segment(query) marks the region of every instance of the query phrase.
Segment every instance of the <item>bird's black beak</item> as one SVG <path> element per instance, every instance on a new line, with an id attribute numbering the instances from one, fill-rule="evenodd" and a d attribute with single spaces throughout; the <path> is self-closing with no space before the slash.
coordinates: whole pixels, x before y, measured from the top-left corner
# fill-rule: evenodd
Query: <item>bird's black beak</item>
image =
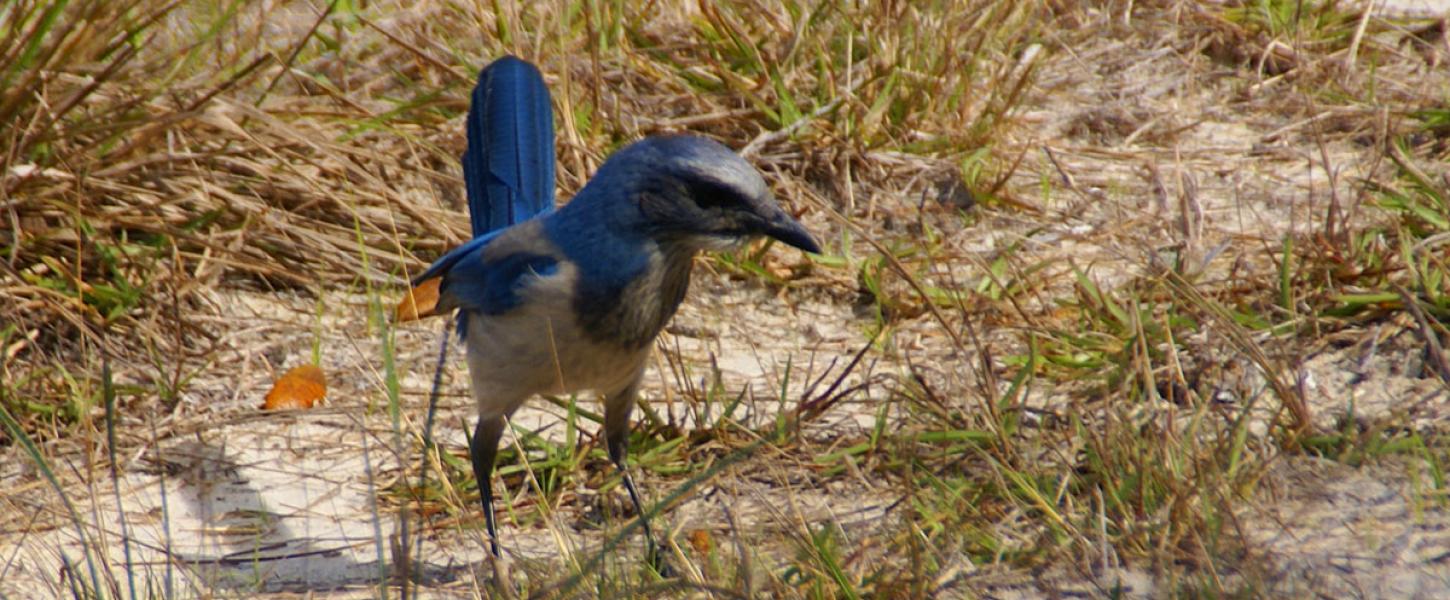
<path id="1" fill-rule="evenodd" d="M 822 250 L 810 234 L 801 224 L 790 217 L 782 211 L 777 211 L 766 223 L 763 231 L 765 235 L 812 254 L 820 254 Z"/>

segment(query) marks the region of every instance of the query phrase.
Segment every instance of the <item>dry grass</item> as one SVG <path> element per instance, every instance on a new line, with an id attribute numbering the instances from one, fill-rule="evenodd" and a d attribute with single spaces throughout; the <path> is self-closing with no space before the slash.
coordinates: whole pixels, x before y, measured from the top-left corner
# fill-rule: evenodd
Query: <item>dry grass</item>
<path id="1" fill-rule="evenodd" d="M 20 547 L 49 526 L 72 526 L 81 540 L 109 539 L 94 517 L 20 497 L 47 481 L 56 497 L 94 497 L 147 451 L 256 420 L 238 398 L 252 360 L 280 345 L 251 331 L 238 297 L 304 306 L 314 356 L 370 342 L 368 363 L 340 376 L 354 397 L 326 415 L 355 415 L 351 430 L 397 454 L 391 467 L 357 471 L 387 508 L 438 539 L 468 539 L 478 520 L 460 442 L 425 456 L 444 482 L 414 486 L 424 385 L 396 373 L 422 369 L 432 337 L 391 328 L 378 317 L 408 273 L 466 236 L 456 158 L 473 70 L 505 51 L 538 63 L 556 95 L 561 198 L 577 190 L 611 150 L 647 134 L 702 132 L 743 151 L 830 250 L 808 261 L 761 247 L 703 260 L 700 286 L 661 347 L 659 409 L 643 416 L 633 451 L 670 520 L 721 497 L 762 500 L 766 510 L 711 512 L 712 525 L 673 534 L 677 577 L 661 578 L 633 556 L 627 521 L 579 534 L 616 485 L 599 459 L 588 408 L 565 400 L 537 434 L 523 426 L 502 461 L 510 529 L 605 540 L 603 547 L 566 541 L 517 567 L 528 594 L 832 597 L 1087 593 L 1168 596 L 1336 594 L 1369 578 L 1409 573 L 1436 590 L 1434 561 L 1380 563 L 1339 580 L 1312 578 L 1317 564 L 1262 533 L 1319 527 L 1263 516 L 1330 486 L 1303 466 L 1325 458 L 1406 496 L 1406 532 L 1444 522 L 1448 362 L 1450 189 L 1446 21 L 1370 13 L 1350 3 L 1005 2 L 853 3 L 554 3 L 545 5 L 184 3 L 22 0 L 0 11 L 0 208 L 0 362 L 9 464 L 0 478 L 23 491 L 0 500 L 16 509 L 5 526 Z M 103 551 L 98 574 L 50 581 L 54 589 L 118 596 L 129 581 Z M 783 354 L 790 362 L 758 360 L 762 377 L 733 377 L 723 358 Z M 507 591 L 513 580 L 454 576 L 438 588 Z M 699 330 L 722 313 L 743 319 L 713 340 Z M 215 389 L 231 390 L 231 404 L 206 406 Z M 1394 390 L 1379 405 L 1363 380 Z"/>

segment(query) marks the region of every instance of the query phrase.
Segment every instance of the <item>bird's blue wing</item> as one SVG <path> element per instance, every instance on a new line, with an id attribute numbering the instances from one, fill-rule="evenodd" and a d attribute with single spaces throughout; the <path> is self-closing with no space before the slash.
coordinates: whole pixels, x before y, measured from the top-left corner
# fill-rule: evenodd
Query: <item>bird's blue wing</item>
<path id="1" fill-rule="evenodd" d="M 467 256 L 473 256 L 475 260 L 480 260 L 478 256 L 487 245 L 503 231 L 500 229 L 483 234 L 464 244 L 454 248 L 438 259 L 426 270 L 411 281 L 411 285 L 415 287 L 430 279 L 448 274 L 454 266 Z"/>
<path id="2" fill-rule="evenodd" d="M 415 286 L 430 279 L 441 277 L 439 307 L 444 310 L 465 309 L 460 319 L 460 335 L 466 330 L 463 322 L 468 311 L 494 315 L 508 312 L 520 303 L 519 292 L 535 278 L 553 275 L 558 271 L 558 260 L 549 253 L 518 251 L 485 262 L 484 250 L 503 230 L 497 230 L 475 239 L 448 252 L 414 280 Z"/>
<path id="3" fill-rule="evenodd" d="M 552 108 L 549 92 L 538 70 L 528 62 L 512 56 L 503 56 L 483 69 L 473 92 L 467 124 L 467 148 L 462 158 L 473 235 L 477 237 L 552 211 L 554 206 L 555 160 Z"/>
<path id="4" fill-rule="evenodd" d="M 513 253 L 487 263 L 482 260 L 482 248 L 462 257 L 445 275 L 442 285 L 442 300 L 445 305 L 461 308 L 460 335 L 466 333 L 466 316 L 473 312 L 489 315 L 499 315 L 514 309 L 522 302 L 521 293 L 539 278 L 551 276 L 558 272 L 558 262 L 553 256 L 525 252 Z"/>

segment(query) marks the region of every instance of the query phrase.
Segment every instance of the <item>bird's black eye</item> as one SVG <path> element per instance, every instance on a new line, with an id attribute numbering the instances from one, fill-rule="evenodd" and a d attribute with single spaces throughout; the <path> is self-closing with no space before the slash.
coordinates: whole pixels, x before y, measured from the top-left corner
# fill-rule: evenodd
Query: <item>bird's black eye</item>
<path id="1" fill-rule="evenodd" d="M 703 209 L 733 210 L 745 205 L 745 201 L 735 189 L 715 181 L 707 180 L 692 181 L 689 186 L 691 196 L 696 204 Z"/>

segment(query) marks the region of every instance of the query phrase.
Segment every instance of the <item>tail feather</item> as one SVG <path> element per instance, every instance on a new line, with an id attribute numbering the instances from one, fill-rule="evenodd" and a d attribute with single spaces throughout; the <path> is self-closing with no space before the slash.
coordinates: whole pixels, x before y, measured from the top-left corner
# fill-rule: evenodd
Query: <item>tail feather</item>
<path id="1" fill-rule="evenodd" d="M 514 56 L 503 56 L 482 70 L 472 96 L 467 123 L 467 148 L 462 157 L 472 231 L 474 240 L 449 252 L 412 281 L 413 288 L 396 309 L 399 323 L 438 314 L 442 281 L 447 272 L 463 258 L 489 242 L 494 234 L 512 225 L 552 211 L 554 207 L 555 161 L 552 108 L 549 91 L 536 67 Z M 459 332 L 466 330 L 464 315 L 459 315 Z"/>
<path id="2" fill-rule="evenodd" d="M 512 56 L 504 56 L 493 62 L 481 72 L 473 94 L 467 124 L 468 146 L 462 158 L 473 236 L 477 237 L 553 210 L 555 175 L 554 133 L 550 95 L 540 73 L 532 64 Z"/>

